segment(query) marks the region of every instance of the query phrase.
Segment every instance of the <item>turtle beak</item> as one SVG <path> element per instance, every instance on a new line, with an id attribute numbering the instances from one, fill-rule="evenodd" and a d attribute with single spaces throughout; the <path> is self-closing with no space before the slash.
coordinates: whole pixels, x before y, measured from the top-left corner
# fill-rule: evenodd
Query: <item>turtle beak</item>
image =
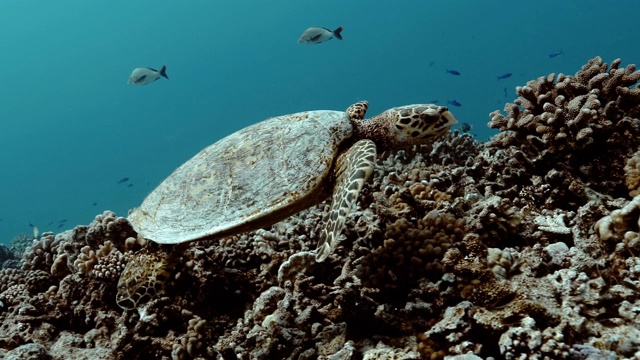
<path id="1" fill-rule="evenodd" d="M 433 126 L 433 131 L 437 133 L 442 133 L 448 131 L 452 126 L 457 124 L 458 121 L 453 114 L 449 111 L 447 107 L 440 106 L 438 109 L 440 118 Z"/>

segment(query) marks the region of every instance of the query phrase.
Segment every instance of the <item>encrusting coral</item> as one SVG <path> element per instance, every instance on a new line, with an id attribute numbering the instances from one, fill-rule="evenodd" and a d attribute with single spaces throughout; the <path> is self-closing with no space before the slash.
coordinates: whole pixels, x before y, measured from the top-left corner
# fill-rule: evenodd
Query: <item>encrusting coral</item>
<path id="1" fill-rule="evenodd" d="M 429 145 L 380 155 L 373 174 L 359 197 L 359 210 L 348 217 L 342 240 L 325 263 L 314 262 L 314 252 L 327 203 L 302 211 L 270 227 L 217 240 L 203 240 L 173 248 L 169 262 L 156 261 L 155 268 L 136 269 L 149 280 L 149 288 L 131 289 L 127 298 L 116 298 L 124 265 L 143 255 L 153 257 L 159 246 L 138 237 L 125 219 L 107 211 L 90 223 L 59 234 L 46 233 L 30 245 L 22 257 L 21 269 L 0 269 L 0 356 L 16 356 L 31 351 L 42 358 L 147 359 L 385 359 L 486 359 L 567 359 L 639 357 L 640 257 L 640 206 L 638 166 L 640 91 L 631 87 L 640 77 L 634 66 L 594 58 L 574 75 L 547 75 L 518 88 L 518 99 L 505 107 L 505 113 L 492 112 L 490 126 L 502 131 L 485 144 L 453 131 Z"/>

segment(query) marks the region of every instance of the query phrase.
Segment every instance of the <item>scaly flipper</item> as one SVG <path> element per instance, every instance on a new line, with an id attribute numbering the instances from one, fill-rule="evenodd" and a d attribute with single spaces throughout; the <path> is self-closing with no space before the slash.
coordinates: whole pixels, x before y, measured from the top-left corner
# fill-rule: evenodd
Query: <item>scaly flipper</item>
<path id="1" fill-rule="evenodd" d="M 336 182 L 331 205 L 329 212 L 325 216 L 325 227 L 320 234 L 320 239 L 316 252 L 316 262 L 323 262 L 335 247 L 342 230 L 344 227 L 347 216 L 355 209 L 359 193 L 362 189 L 364 184 L 372 174 L 377 155 L 375 142 L 365 139 L 357 142 L 338 159 L 336 167 Z"/>
<path id="2" fill-rule="evenodd" d="M 118 305 L 125 310 L 133 310 L 155 298 L 157 294 L 163 290 L 163 287 L 169 276 L 168 270 L 171 266 L 170 256 L 165 252 L 161 251 L 153 252 L 143 249 L 139 254 L 131 259 L 127 264 L 120 277 L 117 287 L 117 293 L 116 300 Z"/>

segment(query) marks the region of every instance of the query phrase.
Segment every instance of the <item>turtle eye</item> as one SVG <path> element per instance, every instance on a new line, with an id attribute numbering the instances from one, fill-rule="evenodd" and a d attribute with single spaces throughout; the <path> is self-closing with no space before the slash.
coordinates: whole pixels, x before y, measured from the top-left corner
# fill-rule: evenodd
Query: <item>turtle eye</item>
<path id="1" fill-rule="evenodd" d="M 420 119 L 422 120 L 430 123 L 435 122 L 441 118 L 440 114 L 437 110 L 433 109 L 430 108 L 422 113 L 421 115 L 420 113 Z"/>

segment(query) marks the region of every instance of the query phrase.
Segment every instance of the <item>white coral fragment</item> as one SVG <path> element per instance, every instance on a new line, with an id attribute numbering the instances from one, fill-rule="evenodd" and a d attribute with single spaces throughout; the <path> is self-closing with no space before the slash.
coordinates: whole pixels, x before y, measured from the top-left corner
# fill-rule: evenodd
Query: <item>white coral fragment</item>
<path id="1" fill-rule="evenodd" d="M 550 214 L 545 216 L 541 215 L 536 216 L 534 222 L 540 230 L 557 234 L 571 234 L 571 229 L 565 225 L 565 214 L 561 213 L 556 213 L 554 214 Z"/>
<path id="2" fill-rule="evenodd" d="M 640 224 L 640 217 L 637 216 L 640 212 L 640 195 L 638 195 L 630 202 L 622 208 L 613 211 L 608 215 L 598 220 L 594 226 L 594 229 L 600 240 L 605 241 L 620 234 L 624 234 L 633 224 L 633 223 Z M 625 237 L 632 238 L 634 234 L 625 234 Z"/>

